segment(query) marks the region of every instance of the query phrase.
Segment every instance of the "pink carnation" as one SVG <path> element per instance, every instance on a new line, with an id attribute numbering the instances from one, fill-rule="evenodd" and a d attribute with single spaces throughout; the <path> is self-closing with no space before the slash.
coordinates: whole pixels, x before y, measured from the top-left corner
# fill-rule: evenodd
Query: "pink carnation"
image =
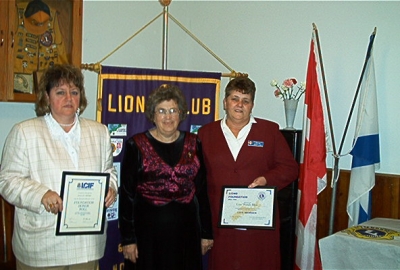
<path id="1" fill-rule="evenodd" d="M 287 79 L 283 81 L 283 85 L 289 88 L 293 87 L 293 85 L 297 84 L 297 80 L 294 78 L 289 78 L 291 79 Z"/>
<path id="2" fill-rule="evenodd" d="M 306 85 L 305 82 L 300 83 L 298 86 L 298 82 L 296 78 L 290 77 L 292 78 L 289 78 L 285 79 L 281 85 L 278 84 L 276 80 L 272 80 L 270 84 L 271 86 L 275 88 L 274 93 L 275 97 L 279 97 L 283 99 L 284 100 L 290 99 L 299 100 L 300 97 L 304 94 L 306 89 Z"/>

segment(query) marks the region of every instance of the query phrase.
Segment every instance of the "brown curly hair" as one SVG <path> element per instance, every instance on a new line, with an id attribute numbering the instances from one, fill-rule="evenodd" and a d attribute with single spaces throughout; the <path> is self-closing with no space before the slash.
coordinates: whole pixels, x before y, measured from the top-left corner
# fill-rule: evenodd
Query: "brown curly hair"
<path id="1" fill-rule="evenodd" d="M 84 77 L 80 69 L 72 65 L 68 64 L 61 64 L 63 65 L 56 64 L 45 71 L 41 77 L 39 82 L 38 89 L 37 97 L 35 105 L 35 111 L 37 116 L 42 116 L 50 112 L 48 97 L 52 88 L 56 87 L 65 83 L 68 84 L 74 84 L 80 91 L 80 101 L 79 108 L 81 115 L 86 108 L 88 103 L 85 93 L 84 81 Z"/>

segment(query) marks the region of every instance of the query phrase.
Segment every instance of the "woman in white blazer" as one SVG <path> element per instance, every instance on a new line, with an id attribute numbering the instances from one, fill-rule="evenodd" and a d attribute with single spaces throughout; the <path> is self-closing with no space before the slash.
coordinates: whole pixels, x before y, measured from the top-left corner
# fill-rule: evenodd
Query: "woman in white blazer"
<path id="1" fill-rule="evenodd" d="M 90 234 L 56 235 L 57 213 L 65 211 L 60 194 L 63 171 L 110 173 L 109 187 L 104 202 L 106 208 L 112 205 L 116 198 L 118 189 L 116 171 L 113 165 L 113 158 L 109 132 L 107 127 L 98 122 L 80 117 L 87 105 L 85 93 L 83 74 L 79 69 L 70 65 L 55 65 L 44 72 L 39 83 L 38 96 L 35 106 L 35 110 L 38 117 L 24 121 L 15 125 L 11 130 L 6 140 L 3 150 L 0 173 L 0 195 L 15 207 L 14 228 L 12 241 L 13 251 L 17 260 L 17 269 L 46 269 L 52 267 L 61 267 L 52 269 L 97 269 L 99 259 L 103 256 L 106 242 L 106 225 L 102 234 Z"/>

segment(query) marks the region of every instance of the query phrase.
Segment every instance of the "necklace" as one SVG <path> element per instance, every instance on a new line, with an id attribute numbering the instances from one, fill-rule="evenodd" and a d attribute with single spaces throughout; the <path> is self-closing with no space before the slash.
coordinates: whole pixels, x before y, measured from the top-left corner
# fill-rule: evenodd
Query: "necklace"
<path id="1" fill-rule="evenodd" d="M 68 127 L 72 126 L 76 123 L 77 119 L 77 116 L 75 116 L 74 121 L 70 124 L 65 124 L 57 123 L 62 127 Z"/>

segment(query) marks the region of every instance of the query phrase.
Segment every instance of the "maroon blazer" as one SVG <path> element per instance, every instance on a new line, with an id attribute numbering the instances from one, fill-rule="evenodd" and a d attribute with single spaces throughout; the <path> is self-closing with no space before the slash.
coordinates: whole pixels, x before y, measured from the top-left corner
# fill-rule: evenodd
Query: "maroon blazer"
<path id="1" fill-rule="evenodd" d="M 209 264 L 209 270 L 238 269 L 280 269 L 279 220 L 278 205 L 275 201 L 275 230 L 254 229 L 240 230 L 232 228 L 217 228 L 220 212 L 222 186 L 227 185 L 248 186 L 256 177 L 263 176 L 267 179 L 267 186 L 276 186 L 278 191 L 298 178 L 298 165 L 294 158 L 286 141 L 281 133 L 277 124 L 267 120 L 256 118 L 257 123 L 253 123 L 250 131 L 239 153 L 236 162 L 233 158 L 221 129 L 221 120 L 207 124 L 200 129 L 198 134 L 203 147 L 204 159 L 207 171 L 208 190 L 211 205 L 214 235 L 214 246 L 210 253 Z M 261 147 L 251 146 L 252 141 Z"/>

